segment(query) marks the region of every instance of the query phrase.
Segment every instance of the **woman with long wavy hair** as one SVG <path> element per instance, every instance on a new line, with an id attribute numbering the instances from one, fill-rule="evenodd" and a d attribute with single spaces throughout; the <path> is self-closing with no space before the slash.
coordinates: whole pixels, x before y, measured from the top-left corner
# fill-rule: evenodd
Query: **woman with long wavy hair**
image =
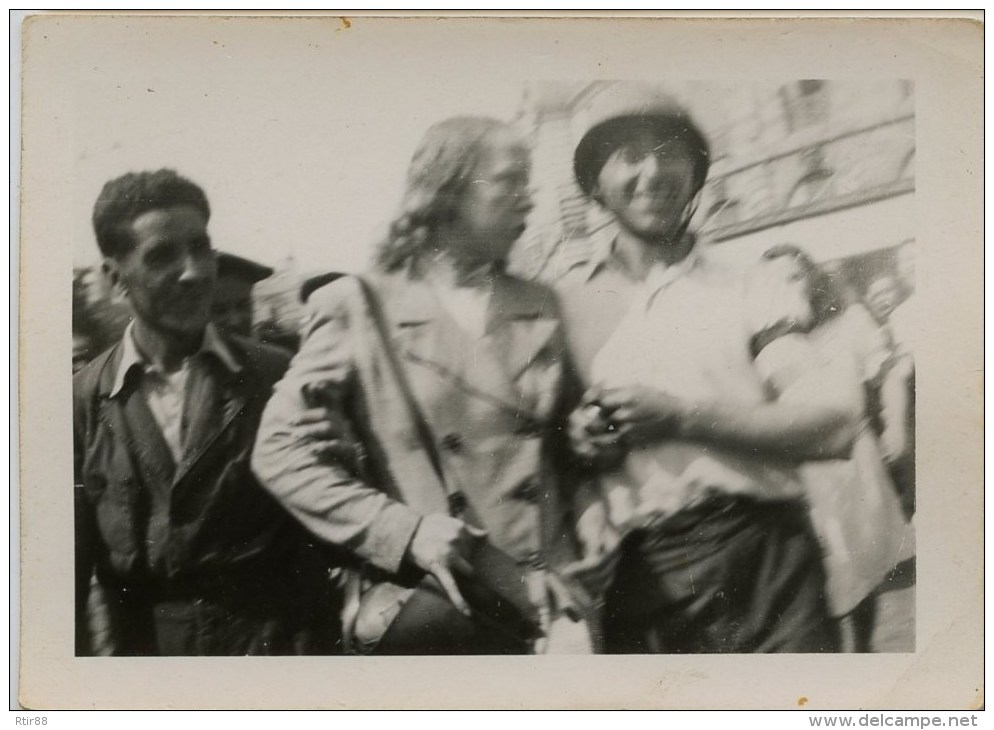
<path id="1" fill-rule="evenodd" d="M 311 294 L 302 348 L 266 409 L 254 458 L 256 471 L 280 501 L 317 537 L 339 550 L 353 567 L 342 619 L 348 648 L 356 653 L 517 653 L 542 649 L 542 641 L 509 640 L 498 621 L 486 621 L 471 596 L 471 576 L 498 569 L 488 554 L 518 575 L 543 631 L 574 608 L 574 593 L 556 573 L 573 558 L 571 533 L 560 505 L 558 439 L 567 406 L 563 335 L 554 298 L 544 286 L 508 276 L 504 266 L 510 249 L 523 232 L 530 209 L 528 149 L 511 127 L 493 119 L 460 116 L 430 127 L 410 163 L 402 204 L 377 252 L 374 271 L 362 277 L 343 277 Z M 338 439 L 330 447 L 302 421 L 313 404 L 327 408 Z M 495 550 L 480 557 L 478 546 L 484 542 Z"/>

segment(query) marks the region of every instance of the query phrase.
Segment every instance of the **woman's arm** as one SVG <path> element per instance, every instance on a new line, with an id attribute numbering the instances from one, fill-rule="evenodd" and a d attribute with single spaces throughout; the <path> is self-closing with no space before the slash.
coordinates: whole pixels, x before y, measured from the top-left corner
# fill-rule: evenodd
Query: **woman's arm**
<path id="1" fill-rule="evenodd" d="M 360 447 L 352 435 L 344 403 L 356 385 L 355 349 L 358 329 L 365 324 L 358 320 L 363 309 L 355 305 L 361 296 L 357 282 L 346 277 L 315 292 L 309 299 L 309 318 L 302 347 L 264 410 L 251 463 L 261 482 L 295 518 L 321 539 L 342 546 L 386 571 L 397 572 L 421 519 L 412 509 L 362 481 L 352 464 Z M 341 431 L 335 455 L 329 454 L 326 435 L 316 434 L 308 416 L 312 411 L 306 394 L 319 391 L 333 425 Z"/>

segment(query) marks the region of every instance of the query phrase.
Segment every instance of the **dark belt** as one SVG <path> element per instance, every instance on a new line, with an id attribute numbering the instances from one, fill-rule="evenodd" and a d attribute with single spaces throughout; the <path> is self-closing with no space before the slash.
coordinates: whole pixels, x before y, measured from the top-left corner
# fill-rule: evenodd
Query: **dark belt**
<path id="1" fill-rule="evenodd" d="M 673 515 L 648 524 L 627 536 L 625 549 L 636 553 L 651 554 L 655 563 L 660 561 L 660 548 L 667 557 L 661 560 L 677 568 L 689 561 L 695 561 L 724 549 L 724 544 L 746 530 L 756 530 L 757 526 L 768 525 L 770 530 L 798 532 L 808 529 L 807 505 L 799 499 L 766 501 L 743 495 L 718 494 Z M 692 559 L 684 548 L 695 548 Z"/>
<path id="2" fill-rule="evenodd" d="M 644 529 L 671 532 L 678 532 L 691 528 L 696 528 L 703 522 L 715 521 L 738 516 L 749 519 L 770 516 L 801 518 L 806 514 L 807 506 L 801 499 L 761 500 L 748 495 L 718 493 L 674 514 L 650 523 Z"/>

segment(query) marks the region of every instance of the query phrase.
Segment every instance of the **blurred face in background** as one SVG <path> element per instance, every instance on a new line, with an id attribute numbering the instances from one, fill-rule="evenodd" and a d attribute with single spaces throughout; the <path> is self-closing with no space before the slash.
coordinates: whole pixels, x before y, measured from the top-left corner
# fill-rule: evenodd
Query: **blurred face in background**
<path id="1" fill-rule="evenodd" d="M 237 276 L 221 276 L 217 279 L 211 312 L 212 321 L 223 333 L 250 337 L 253 323 L 253 309 L 252 292 L 253 282 Z"/>
<path id="2" fill-rule="evenodd" d="M 530 159 L 529 150 L 519 136 L 510 128 L 500 127 L 489 133 L 480 156 L 464 189 L 454 207 L 451 228 L 458 240 L 458 250 L 450 252 L 455 258 L 482 263 L 496 262 L 505 260 L 512 246 L 525 230 L 527 217 L 532 208 L 529 189 Z"/>
<path id="3" fill-rule="evenodd" d="M 872 315 L 880 322 L 885 322 L 898 304 L 900 295 L 899 287 L 895 278 L 890 275 L 882 275 L 871 281 L 866 290 L 865 301 Z"/>
<path id="4" fill-rule="evenodd" d="M 762 306 L 768 310 L 766 318 L 768 324 L 772 325 L 781 322 L 789 322 L 804 330 L 811 325 L 814 318 L 812 307 L 810 287 L 810 275 L 796 256 L 787 254 L 769 258 L 762 258 L 753 270 L 750 285 L 752 294 L 750 298 L 751 306 L 756 307 Z"/>
<path id="5" fill-rule="evenodd" d="M 765 267 L 768 274 L 772 279 L 781 283 L 794 290 L 801 291 L 805 289 L 807 279 L 806 274 L 800 262 L 793 256 L 784 255 L 771 259 L 761 259 L 761 265 Z"/>
<path id="6" fill-rule="evenodd" d="M 678 233 L 685 222 L 688 209 L 697 192 L 694 179 L 695 159 L 681 140 L 661 141 L 653 129 L 641 129 L 636 131 L 608 157 L 598 176 L 591 195 L 605 208 L 612 213 L 622 227 L 642 239 L 654 241 L 668 238 Z"/>

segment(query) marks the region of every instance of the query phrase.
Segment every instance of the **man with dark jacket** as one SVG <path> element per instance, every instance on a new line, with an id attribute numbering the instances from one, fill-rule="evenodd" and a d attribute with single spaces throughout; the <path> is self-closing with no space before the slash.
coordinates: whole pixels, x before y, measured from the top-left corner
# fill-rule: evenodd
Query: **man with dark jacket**
<path id="1" fill-rule="evenodd" d="M 120 341 L 74 376 L 77 655 L 95 653 L 89 625 L 104 626 L 109 640 L 100 652 L 121 655 L 220 655 L 281 654 L 320 650 L 321 630 L 306 614 L 333 616 L 323 594 L 319 558 L 308 550 L 296 525 L 260 486 L 249 469 L 250 454 L 263 407 L 288 363 L 282 351 L 245 339 L 220 335 L 210 321 L 216 273 L 215 257 L 207 231 L 210 209 L 202 189 L 170 170 L 124 175 L 106 184 L 94 207 L 93 222 L 105 272 L 117 296 L 129 302 L 134 318 Z"/>

